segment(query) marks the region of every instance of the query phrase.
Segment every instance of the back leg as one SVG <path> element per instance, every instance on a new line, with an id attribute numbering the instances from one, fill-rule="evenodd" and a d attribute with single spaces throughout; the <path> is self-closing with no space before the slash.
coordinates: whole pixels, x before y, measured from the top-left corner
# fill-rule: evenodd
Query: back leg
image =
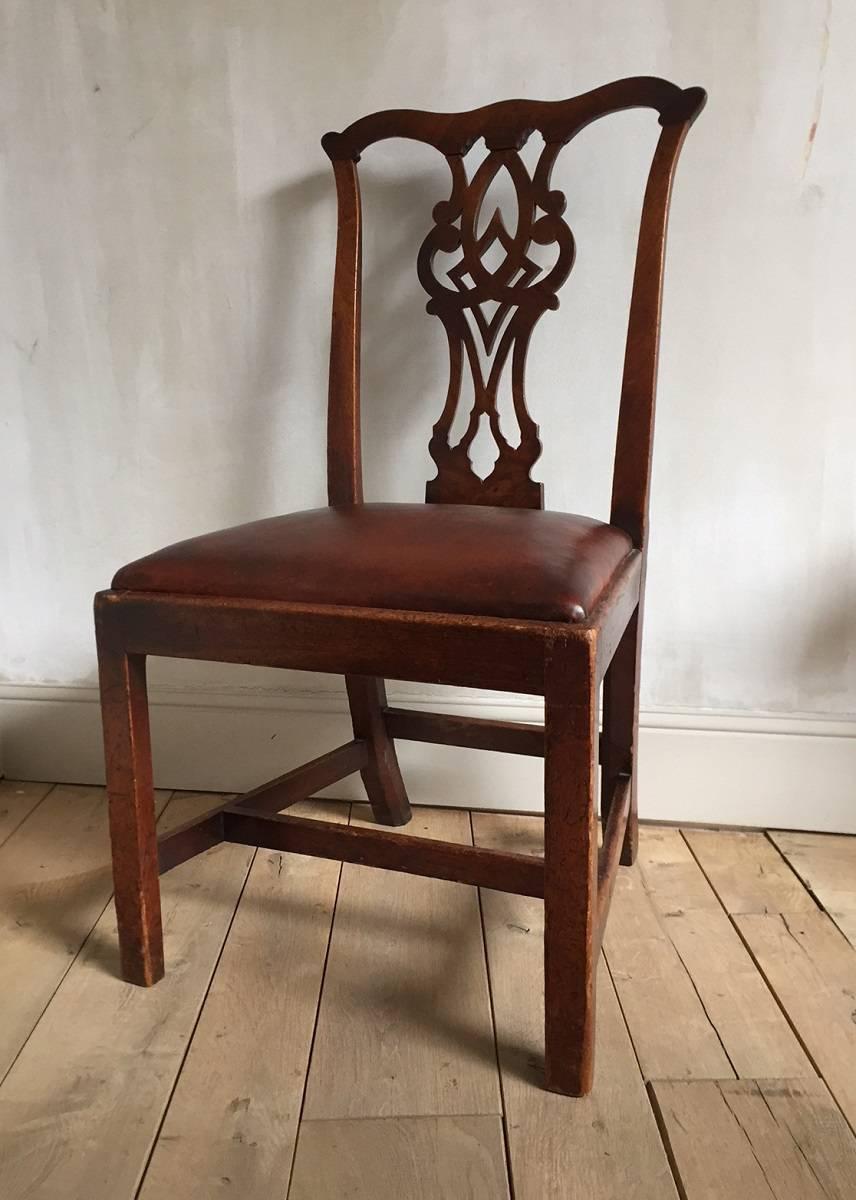
<path id="1" fill-rule="evenodd" d="M 603 745 L 601 769 L 601 817 L 605 825 L 616 781 L 623 773 L 631 776 L 630 808 L 620 862 L 624 865 L 632 865 L 636 858 L 638 843 L 637 781 L 638 777 L 638 726 L 641 611 L 638 607 L 628 624 L 605 675 L 603 687 Z"/>
<path id="2" fill-rule="evenodd" d="M 394 741 L 388 734 L 383 711 L 387 704 L 385 681 L 380 678 L 360 676 L 346 676 L 346 684 L 355 738 L 365 739 L 368 745 L 368 765 L 360 772 L 376 821 L 381 824 L 396 826 L 408 823 L 411 817 L 411 810 L 398 762 Z"/>

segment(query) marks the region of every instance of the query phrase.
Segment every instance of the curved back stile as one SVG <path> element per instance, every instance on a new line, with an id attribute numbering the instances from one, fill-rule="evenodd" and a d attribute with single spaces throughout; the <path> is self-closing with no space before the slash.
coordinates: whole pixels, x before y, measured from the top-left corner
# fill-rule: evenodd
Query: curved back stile
<path id="1" fill-rule="evenodd" d="M 377 141 L 395 137 L 422 141 L 444 154 L 451 170 L 451 194 L 434 206 L 434 225 L 418 253 L 417 274 L 429 297 L 427 310 L 442 319 L 449 345 L 450 369 L 446 402 L 428 446 L 438 473 L 426 486 L 426 501 L 543 508 L 543 487 L 529 476 L 541 450 L 537 426 L 526 409 L 524 389 L 525 358 L 532 330 L 543 312 L 558 307 L 557 293 L 572 269 L 574 238 L 564 219 L 565 196 L 550 187 L 550 173 L 561 149 L 592 121 L 627 108 L 648 107 L 658 112 L 662 130 L 652 160 L 642 208 L 630 308 L 614 467 L 611 522 L 628 531 L 637 547 L 645 542 L 666 227 L 672 178 L 684 137 L 707 99 L 702 88 L 682 89 L 660 78 L 642 77 L 620 80 L 566 101 L 510 100 L 454 115 L 401 109 L 375 113 L 321 139 L 335 169 L 339 214 L 333 304 L 328 415 L 328 495 L 331 505 L 362 502 L 359 397 L 361 254 L 361 210 L 357 165 L 363 151 Z M 518 210 L 515 232 L 508 232 L 499 209 L 479 232 L 481 205 L 494 178 L 506 170 L 515 190 Z M 473 471 L 468 450 L 485 416 L 499 453 L 491 473 L 483 480 Z M 521 434 L 515 446 L 503 436 L 496 404 L 500 377 L 510 360 L 513 411 Z M 451 446 L 450 431 L 460 400 L 460 388 L 465 364 L 472 375 L 474 400 L 464 436 Z M 536 130 L 545 141 L 532 175 L 518 153 Z M 487 155 L 469 179 L 463 160 L 469 149 L 483 137 Z M 554 249 L 554 262 L 545 269 L 527 255 L 533 243 Z M 433 267 L 436 254 L 460 254 L 459 262 L 441 278 Z M 488 269 L 483 257 L 498 243 L 506 255 L 495 269 Z M 496 306 L 490 319 L 481 308 L 486 301 Z"/>

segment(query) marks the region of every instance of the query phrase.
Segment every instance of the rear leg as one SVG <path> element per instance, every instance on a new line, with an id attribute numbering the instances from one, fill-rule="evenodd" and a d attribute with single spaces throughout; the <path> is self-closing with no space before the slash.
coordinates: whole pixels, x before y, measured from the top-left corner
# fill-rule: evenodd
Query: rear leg
<path id="1" fill-rule="evenodd" d="M 387 704 L 385 682 L 381 678 L 361 676 L 346 676 L 346 685 L 355 737 L 366 740 L 368 748 L 368 762 L 361 775 L 376 821 L 381 824 L 396 826 L 408 823 L 411 817 L 411 810 L 398 762 L 394 741 L 388 734 L 383 711 Z"/>
<path id="2" fill-rule="evenodd" d="M 636 858 L 638 843 L 638 814 L 637 807 L 640 632 L 640 610 L 638 607 L 626 628 L 604 678 L 603 695 L 603 748 L 601 770 L 601 817 L 605 826 L 611 798 L 618 778 L 625 773 L 631 776 L 630 806 L 621 857 L 621 865 L 632 865 Z"/>

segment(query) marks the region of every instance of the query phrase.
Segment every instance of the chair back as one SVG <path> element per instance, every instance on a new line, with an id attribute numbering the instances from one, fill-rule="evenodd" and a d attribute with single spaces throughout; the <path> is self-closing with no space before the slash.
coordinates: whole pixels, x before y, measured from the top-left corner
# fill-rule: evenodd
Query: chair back
<path id="1" fill-rule="evenodd" d="M 448 114 L 411 110 L 387 110 L 359 119 L 340 133 L 328 133 L 321 141 L 334 166 L 338 200 L 338 233 L 334 287 L 328 417 L 328 490 L 331 505 L 362 502 L 359 401 L 361 256 L 361 208 L 357 164 L 363 151 L 380 140 L 405 137 L 431 145 L 446 157 L 451 177 L 448 197 L 439 201 L 417 259 L 418 277 L 429 297 L 427 311 L 441 319 L 448 340 L 449 380 L 445 403 L 428 446 L 438 474 L 426 484 L 426 502 L 543 508 L 543 486 L 530 476 L 541 451 L 540 433 L 525 404 L 525 362 L 532 331 L 544 312 L 558 307 L 558 292 L 570 273 L 574 258 L 574 236 L 564 217 L 565 195 L 551 187 L 551 172 L 562 148 L 590 123 L 617 111 L 640 107 L 656 110 L 662 130 L 654 152 L 643 201 L 630 308 L 614 465 L 611 520 L 642 546 L 646 533 L 665 238 L 672 177 L 685 134 L 707 99 L 702 88 L 682 89 L 658 77 L 626 78 L 565 101 L 508 100 L 467 112 Z M 499 209 L 481 221 L 483 202 L 493 182 L 505 172 L 516 199 L 516 222 L 510 231 Z M 474 470 L 468 453 L 484 417 L 499 452 L 493 467 L 484 480 Z M 510 371 L 511 400 L 519 438 L 507 437 L 501 426 L 497 398 L 504 372 Z M 462 395 L 465 370 L 472 383 L 472 405 L 462 438 L 450 437 Z M 544 141 L 531 172 L 519 153 L 534 132 Z M 473 170 L 468 170 L 467 153 L 483 138 L 485 153 Z"/>

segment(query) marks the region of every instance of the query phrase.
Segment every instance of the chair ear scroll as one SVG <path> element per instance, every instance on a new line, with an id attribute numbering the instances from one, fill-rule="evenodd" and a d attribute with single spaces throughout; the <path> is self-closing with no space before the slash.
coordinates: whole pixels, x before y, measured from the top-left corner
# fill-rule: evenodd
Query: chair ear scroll
<path id="1" fill-rule="evenodd" d="M 659 123 L 664 126 L 672 124 L 687 122 L 691 125 L 699 115 L 705 106 L 708 98 L 706 90 L 700 87 L 691 87 L 679 91 L 663 110 L 659 118 Z"/>

